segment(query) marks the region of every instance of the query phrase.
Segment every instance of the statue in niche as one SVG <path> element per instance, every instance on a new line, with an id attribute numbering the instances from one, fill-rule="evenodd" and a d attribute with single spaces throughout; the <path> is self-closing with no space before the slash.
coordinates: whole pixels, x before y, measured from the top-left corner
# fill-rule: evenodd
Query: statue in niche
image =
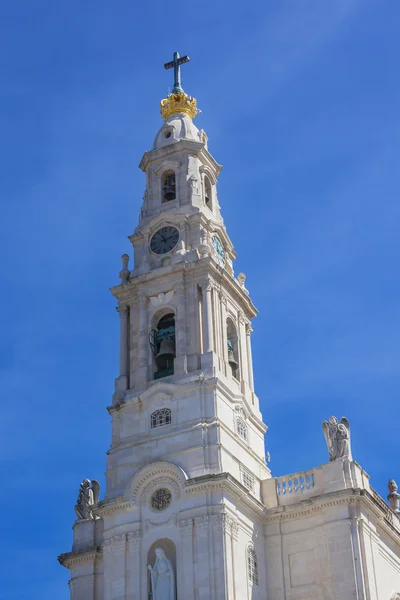
<path id="1" fill-rule="evenodd" d="M 156 558 L 153 568 L 151 565 L 147 565 L 150 577 L 149 596 L 152 600 L 175 600 L 175 590 L 174 571 L 171 562 L 167 557 L 163 548 L 157 547 L 155 550 Z"/>
<path id="2" fill-rule="evenodd" d="M 192 174 L 189 178 L 189 191 L 193 194 L 198 195 L 199 193 L 198 183 L 198 179 L 193 175 Z"/>
<path id="3" fill-rule="evenodd" d="M 340 424 L 335 416 L 330 416 L 329 422 L 325 421 L 323 422 L 322 426 L 328 449 L 330 458 L 330 461 L 334 461 L 345 458 L 351 460 L 350 437 L 350 427 L 349 422 L 345 417 L 341 417 Z"/>
<path id="4" fill-rule="evenodd" d="M 93 519 L 95 518 L 92 512 L 92 507 L 98 503 L 100 490 L 100 483 L 96 480 L 91 481 L 88 479 L 84 479 L 80 486 L 77 502 L 75 510 L 78 520 L 87 519 Z"/>
<path id="5" fill-rule="evenodd" d="M 388 485 L 389 494 L 387 498 L 388 498 L 389 504 L 392 510 L 396 513 L 400 513 L 400 495 L 398 492 L 398 487 L 394 479 L 390 479 Z"/>

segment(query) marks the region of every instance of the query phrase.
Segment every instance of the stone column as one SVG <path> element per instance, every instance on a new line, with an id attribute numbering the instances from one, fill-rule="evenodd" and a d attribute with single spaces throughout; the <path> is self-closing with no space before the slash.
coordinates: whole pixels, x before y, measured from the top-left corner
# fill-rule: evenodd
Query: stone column
<path id="1" fill-rule="evenodd" d="M 123 397 L 124 393 L 128 387 L 128 371 L 129 373 L 128 356 L 129 341 L 128 330 L 128 321 L 129 309 L 127 305 L 121 306 L 121 305 L 116 309 L 120 316 L 120 351 L 119 374 L 118 378 L 115 381 L 115 391 L 113 399 L 113 403 L 119 402 Z"/>
<path id="2" fill-rule="evenodd" d="M 120 360 L 119 377 L 126 377 L 128 373 L 128 318 L 129 310 L 128 306 L 121 306 L 117 309 L 120 316 Z"/>
<path id="3" fill-rule="evenodd" d="M 204 353 L 211 352 L 213 349 L 213 336 L 212 315 L 211 282 L 207 281 L 202 287 L 203 291 L 203 311 L 204 333 Z"/>
<path id="4" fill-rule="evenodd" d="M 187 373 L 187 342 L 186 319 L 186 305 L 185 284 L 184 282 L 176 289 L 177 299 L 176 330 L 176 347 L 175 370 L 176 373 L 181 374 Z"/>
<path id="5" fill-rule="evenodd" d="M 128 548 L 127 553 L 126 586 L 126 596 L 127 600 L 132 600 L 140 597 L 141 582 L 140 577 L 141 573 L 140 550 L 141 532 L 138 530 L 133 532 L 129 532 L 127 535 Z"/>
<path id="6" fill-rule="evenodd" d="M 183 519 L 179 521 L 179 525 L 181 544 L 181 550 L 179 554 L 179 565 L 177 565 L 177 592 L 179 598 L 183 591 L 183 593 L 185 600 L 194 600 L 194 567 L 193 544 L 193 519 Z"/>
<path id="7" fill-rule="evenodd" d="M 250 390 L 254 393 L 254 383 L 253 364 L 252 357 L 251 338 L 251 334 L 253 330 L 249 322 L 246 327 L 247 349 L 248 369 L 248 373 Z"/>
<path id="8" fill-rule="evenodd" d="M 135 378 L 134 387 L 137 389 L 141 389 L 146 386 L 148 378 L 148 363 L 147 359 L 149 351 L 147 313 L 147 296 L 141 296 L 138 298 L 139 312 L 139 329 L 137 333 L 138 341 L 137 345 L 138 351 L 138 361 L 137 368 L 135 371 Z"/>
<path id="9" fill-rule="evenodd" d="M 226 377 L 228 373 L 228 357 L 227 334 L 227 299 L 226 295 L 222 292 L 220 292 L 221 321 L 222 321 L 221 339 L 222 347 L 222 356 L 224 365 L 225 375 Z"/>
<path id="10" fill-rule="evenodd" d="M 239 339 L 240 359 L 241 382 L 242 384 L 242 392 L 246 394 L 246 387 L 248 387 L 248 369 L 247 344 L 247 340 L 244 315 L 239 311 L 238 318 L 238 335 Z"/>

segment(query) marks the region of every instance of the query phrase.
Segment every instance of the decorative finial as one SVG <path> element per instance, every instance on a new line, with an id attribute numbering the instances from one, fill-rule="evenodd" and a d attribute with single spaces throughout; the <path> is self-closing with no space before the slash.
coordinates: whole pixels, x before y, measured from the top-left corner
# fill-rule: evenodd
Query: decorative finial
<path id="1" fill-rule="evenodd" d="M 388 483 L 388 485 L 389 495 L 387 496 L 389 503 L 391 509 L 396 513 L 400 513 L 400 495 L 398 492 L 398 487 L 394 479 L 390 479 Z"/>
<path id="2" fill-rule="evenodd" d="M 119 274 L 122 283 L 124 283 L 128 280 L 130 273 L 128 266 L 129 260 L 129 255 L 127 254 L 123 254 L 121 258 L 122 264 L 122 269 Z"/>
<path id="3" fill-rule="evenodd" d="M 243 272 L 242 272 L 238 274 L 237 278 L 240 286 L 243 291 L 248 294 L 249 293 L 245 286 L 246 276 Z"/>
<path id="4" fill-rule="evenodd" d="M 174 68 L 174 86 L 172 91 L 167 98 L 162 100 L 160 104 L 161 116 L 166 119 L 173 114 L 180 113 L 184 113 L 190 116 L 192 119 L 200 112 L 197 108 L 196 99 L 189 96 L 185 93 L 181 85 L 180 66 L 190 60 L 188 56 L 180 57 L 178 52 L 174 52 L 174 57 L 172 61 L 164 64 L 164 69 L 169 69 Z"/>

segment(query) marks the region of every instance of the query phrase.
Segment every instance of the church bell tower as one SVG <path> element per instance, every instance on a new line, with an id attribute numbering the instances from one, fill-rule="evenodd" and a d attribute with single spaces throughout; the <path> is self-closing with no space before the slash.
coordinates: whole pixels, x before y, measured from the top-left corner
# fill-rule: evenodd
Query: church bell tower
<path id="1" fill-rule="evenodd" d="M 139 166 L 147 179 L 137 227 L 129 238 L 133 247 L 133 266 L 126 253 L 122 258 L 121 282 L 110 290 L 117 300 L 120 325 L 119 371 L 109 412 L 112 424 L 112 439 L 107 455 L 105 495 L 86 516 L 75 521 L 73 550 L 59 558 L 71 570 L 71 600 L 136 600 L 257 599 L 259 593 L 257 564 L 249 562 L 249 546 L 256 549 L 260 560 L 264 551 L 259 535 L 262 530 L 261 482 L 271 477 L 265 460 L 264 437 L 266 431 L 254 387 L 251 347 L 251 320 L 257 313 L 245 285 L 245 275 L 234 273 L 235 250 L 224 225 L 217 193 L 218 178 L 222 167 L 209 152 L 207 134 L 193 123 L 199 111 L 195 99 L 183 91 L 180 79 L 180 66 L 190 59 L 174 54 L 174 59 L 164 67 L 174 69 L 174 89 L 160 105 L 163 122 L 150 149 L 144 153 Z"/>

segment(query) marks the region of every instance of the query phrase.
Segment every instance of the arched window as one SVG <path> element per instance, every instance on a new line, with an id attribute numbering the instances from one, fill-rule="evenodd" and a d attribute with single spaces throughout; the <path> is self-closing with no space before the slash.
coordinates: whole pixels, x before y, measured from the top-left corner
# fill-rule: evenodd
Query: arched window
<path id="1" fill-rule="evenodd" d="M 236 422 L 236 430 L 239 436 L 243 438 L 246 442 L 248 438 L 248 436 L 247 425 L 245 421 L 242 417 L 237 417 Z"/>
<path id="2" fill-rule="evenodd" d="M 227 334 L 228 356 L 228 362 L 230 366 L 232 371 L 232 375 L 237 379 L 239 379 L 239 370 L 238 347 L 238 339 L 236 329 L 231 319 L 229 317 L 227 323 Z"/>
<path id="3" fill-rule="evenodd" d="M 161 318 L 158 322 L 156 328 L 150 331 L 149 338 L 150 346 L 153 352 L 156 371 L 154 374 L 154 380 L 174 374 L 174 360 L 176 355 L 175 350 L 175 317 L 174 313 L 168 313 Z"/>
<path id="4" fill-rule="evenodd" d="M 212 191 L 211 184 L 207 176 L 205 176 L 204 179 L 204 198 L 205 204 L 211 211 L 212 209 Z"/>
<path id="5" fill-rule="evenodd" d="M 249 546 L 247 549 L 247 562 L 248 578 L 249 582 L 253 584 L 258 586 L 259 584 L 258 564 L 257 557 L 255 550 L 253 546 Z"/>
<path id="6" fill-rule="evenodd" d="M 162 179 L 162 203 L 168 202 L 174 200 L 176 197 L 176 184 L 175 173 L 172 171 L 168 171 L 163 174 Z"/>
<path id="7" fill-rule="evenodd" d="M 155 411 L 151 414 L 150 421 L 151 428 L 155 428 L 170 424 L 171 424 L 171 410 L 168 408 L 163 408 Z"/>

